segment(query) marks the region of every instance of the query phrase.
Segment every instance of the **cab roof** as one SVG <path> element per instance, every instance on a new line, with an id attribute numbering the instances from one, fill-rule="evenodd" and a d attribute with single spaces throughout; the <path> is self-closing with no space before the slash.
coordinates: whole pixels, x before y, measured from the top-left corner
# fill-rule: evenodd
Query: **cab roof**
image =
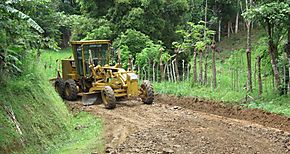
<path id="1" fill-rule="evenodd" d="M 69 42 L 73 45 L 77 45 L 88 44 L 111 44 L 112 43 L 111 40 L 86 40 L 84 41 L 73 41 Z"/>

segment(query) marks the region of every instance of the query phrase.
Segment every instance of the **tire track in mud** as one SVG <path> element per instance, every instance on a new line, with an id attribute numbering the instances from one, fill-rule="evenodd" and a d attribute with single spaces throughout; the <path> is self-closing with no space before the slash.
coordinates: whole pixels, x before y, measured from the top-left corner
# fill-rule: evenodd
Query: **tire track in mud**
<path id="1" fill-rule="evenodd" d="M 161 95 L 156 97 L 154 105 L 145 105 L 141 102 L 137 101 L 123 101 L 117 104 L 117 108 L 113 110 L 107 110 L 102 105 L 82 106 L 80 102 L 69 102 L 69 105 L 72 110 L 80 110 L 89 112 L 103 119 L 104 125 L 103 139 L 106 144 L 106 153 L 273 153 L 277 154 L 290 153 L 290 139 L 288 117 L 281 116 L 267 113 L 257 110 L 246 111 L 233 106 L 228 106 L 214 102 L 196 101 L 192 98 L 179 98 L 172 96 Z M 266 121 L 267 116 L 271 119 L 281 120 L 278 122 L 273 121 Z M 271 127 L 277 125 L 274 125 L 278 123 L 278 127 Z M 243 115 L 247 112 L 247 116 Z"/>

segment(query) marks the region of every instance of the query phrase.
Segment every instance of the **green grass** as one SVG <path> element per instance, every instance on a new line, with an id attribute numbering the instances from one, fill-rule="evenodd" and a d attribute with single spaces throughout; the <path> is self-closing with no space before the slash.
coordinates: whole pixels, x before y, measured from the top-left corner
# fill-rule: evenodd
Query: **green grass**
<path id="1" fill-rule="evenodd" d="M 38 71 L 37 66 L 28 66 L 22 75 L 11 79 L 4 85 L 0 87 L 0 98 L 1 106 L 0 110 L 1 116 L 1 125 L 4 126 L 0 131 L 1 136 L 0 143 L 1 151 L 8 152 L 26 148 L 21 148 L 20 140 L 21 136 L 25 142 L 25 147 L 28 149 L 32 148 L 33 150 L 45 151 L 47 147 L 55 142 L 54 138 L 60 135 L 67 136 L 68 124 L 71 118 L 71 117 L 64 104 L 45 77 Z M 23 136 L 16 132 L 15 125 L 9 120 L 8 115 L 4 109 L 5 106 L 12 109 L 23 133 Z M 33 67 L 37 69 L 29 70 Z"/>
<path id="2" fill-rule="evenodd" d="M 275 113 L 290 116 L 290 96 L 282 96 L 275 94 L 275 91 L 273 83 L 273 76 L 269 73 L 271 69 L 270 60 L 267 56 L 262 59 L 262 70 L 263 94 L 260 98 L 258 95 L 258 86 L 257 77 L 255 72 L 256 66 L 256 58 L 262 45 L 262 50 L 267 50 L 267 44 L 257 43 L 264 34 L 262 30 L 254 29 L 252 37 L 253 43 L 252 54 L 252 70 L 253 92 L 248 94 L 246 92 L 245 86 L 247 81 L 247 65 L 245 48 L 246 42 L 246 32 L 241 31 L 237 34 L 232 34 L 230 38 L 223 38 L 222 42 L 218 43 L 218 47 L 223 51 L 215 56 L 217 56 L 216 66 L 217 70 L 217 88 L 214 90 L 210 83 L 206 85 L 201 85 L 197 83 L 193 83 L 192 78 L 188 81 L 180 82 L 176 83 L 168 82 L 154 83 L 154 87 L 157 92 L 163 94 L 172 94 L 180 96 L 189 96 L 221 101 L 238 104 L 250 108 L 256 108 Z M 209 68 L 208 69 L 208 80 L 211 81 L 212 77 L 211 69 L 211 53 L 208 59 Z M 199 60 L 197 60 L 197 71 L 199 74 Z M 246 104 L 246 96 L 248 95 L 251 97 Z"/>
<path id="3" fill-rule="evenodd" d="M 246 96 L 246 92 L 235 92 L 228 89 L 218 88 L 214 90 L 212 88 L 203 86 L 196 85 L 190 84 L 192 83 L 185 81 L 187 82 L 182 82 L 176 83 L 168 82 L 154 83 L 154 88 L 158 93 L 165 94 L 173 94 L 179 96 L 189 96 L 215 100 L 225 101 L 238 102 L 242 101 L 245 97 Z"/>
<path id="4" fill-rule="evenodd" d="M 243 49 L 245 50 L 247 41 L 247 31 L 239 31 L 239 33 L 235 34 L 231 34 L 229 38 L 225 36 L 225 37 L 222 38 L 221 43 L 220 41 L 217 45 L 221 50 L 224 57 L 229 57 L 232 51 Z M 255 45 L 255 43 L 259 41 L 260 38 L 266 33 L 259 28 L 256 28 L 252 30 L 252 44 Z"/>
<path id="5" fill-rule="evenodd" d="M 57 73 L 57 69 L 61 66 L 61 61 L 59 60 L 67 58 L 74 56 L 72 54 L 71 48 L 69 48 L 67 49 L 58 51 L 48 50 L 44 50 L 42 51 L 40 59 L 41 59 L 41 62 L 45 69 L 45 74 L 49 76 L 47 77 L 50 78 L 56 77 Z"/>
<path id="6" fill-rule="evenodd" d="M 283 96 L 275 95 L 271 93 L 266 93 L 261 97 L 257 97 L 247 103 L 245 100 L 247 93 L 245 90 L 239 91 L 234 91 L 230 89 L 218 87 L 217 90 L 207 86 L 201 86 L 192 84 L 188 82 L 180 82 L 176 83 L 168 82 L 154 83 L 154 88 L 157 93 L 164 94 L 171 94 L 179 96 L 187 96 L 196 97 L 208 100 L 213 100 L 222 101 L 228 103 L 236 104 L 250 108 L 254 108 L 261 109 L 266 111 L 283 115 L 290 116 L 290 96 Z"/>
<path id="7" fill-rule="evenodd" d="M 103 151 L 103 144 L 100 137 L 102 132 L 102 122 L 98 118 L 86 113 L 81 113 L 74 116 L 69 112 L 65 104 L 55 91 L 48 79 L 50 75 L 41 63 L 35 62 L 35 58 L 30 57 L 23 64 L 25 67 L 21 75 L 8 79 L 7 77 L 5 84 L 0 86 L 0 153 L 82 153 L 88 153 L 96 151 Z M 14 113 L 23 134 L 22 135 L 17 131 L 14 123 L 10 119 L 4 107 L 9 107 Z M 86 126 L 87 127 L 76 131 L 75 129 L 78 125 Z M 21 138 L 24 142 L 25 146 L 23 147 L 21 143 Z M 58 53 L 65 56 L 65 53 Z"/>
<path id="8" fill-rule="evenodd" d="M 69 153 L 70 154 L 89 153 L 96 152 L 100 153 L 104 152 L 104 144 L 102 141 L 101 137 L 102 129 L 101 124 L 102 124 L 101 120 L 94 117 L 90 114 L 85 112 L 80 112 L 72 119 L 72 123 L 69 125 L 73 127 L 70 128 L 71 135 L 70 133 L 70 139 L 64 142 L 60 141 L 58 145 L 51 148 L 48 152 L 48 153 L 63 154 Z M 76 128 L 80 128 L 81 129 L 76 129 Z"/>

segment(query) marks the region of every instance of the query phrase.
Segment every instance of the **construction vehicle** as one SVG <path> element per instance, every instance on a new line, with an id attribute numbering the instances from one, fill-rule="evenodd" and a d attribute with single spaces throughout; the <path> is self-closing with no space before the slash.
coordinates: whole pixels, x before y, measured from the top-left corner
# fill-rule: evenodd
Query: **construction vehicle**
<path id="1" fill-rule="evenodd" d="M 101 97 L 102 101 L 106 109 L 112 109 L 116 107 L 116 98 L 140 98 L 146 104 L 152 104 L 154 100 L 154 93 L 153 88 L 150 82 L 146 80 L 143 81 L 139 87 L 138 82 L 138 75 L 131 69 L 126 70 L 121 67 L 120 60 L 114 65 L 113 56 L 115 55 L 111 46 L 112 42 L 109 40 L 92 40 L 88 41 L 73 41 L 71 42 L 73 54 L 72 58 L 61 60 L 61 68 L 58 69 L 54 84 L 56 90 L 62 98 L 72 101 L 76 100 L 78 96 L 82 96 L 82 101 L 84 105 L 89 105 L 94 104 L 97 99 Z"/>

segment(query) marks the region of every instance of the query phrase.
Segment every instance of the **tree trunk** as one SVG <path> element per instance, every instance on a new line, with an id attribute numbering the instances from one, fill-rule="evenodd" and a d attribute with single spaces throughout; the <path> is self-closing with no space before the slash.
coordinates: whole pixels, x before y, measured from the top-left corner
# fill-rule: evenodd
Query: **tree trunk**
<path id="1" fill-rule="evenodd" d="M 251 60 L 251 21 L 248 21 L 247 24 L 247 47 L 246 51 L 247 61 L 247 90 L 248 92 L 252 92 L 252 75 Z"/>
<path id="2" fill-rule="evenodd" d="M 218 29 L 218 42 L 222 41 L 221 40 L 221 19 L 219 20 Z"/>
<path id="3" fill-rule="evenodd" d="M 202 62 L 203 58 L 203 54 L 201 50 L 199 53 L 200 54 L 199 57 L 199 68 L 200 66 L 199 80 L 200 84 L 204 83 L 203 82 L 203 65 L 202 67 L 203 63 L 203 60 Z"/>
<path id="4" fill-rule="evenodd" d="M 180 78 L 178 66 L 178 54 L 179 50 L 177 50 L 176 56 L 174 61 L 175 63 L 175 70 L 176 80 L 179 81 L 180 81 Z"/>
<path id="5" fill-rule="evenodd" d="M 150 68 L 152 60 L 150 59 L 148 59 L 148 68 L 147 69 L 148 73 L 147 71 L 148 77 L 147 76 L 148 79 L 146 80 L 151 80 L 151 77 Z"/>
<path id="6" fill-rule="evenodd" d="M 186 80 L 185 79 L 185 62 L 186 61 L 182 60 L 182 81 Z"/>
<path id="7" fill-rule="evenodd" d="M 233 25 L 232 27 L 232 22 L 230 22 L 230 30 L 232 35 L 234 32 Z"/>
<path id="8" fill-rule="evenodd" d="M 193 68 L 193 80 L 195 84 L 197 81 L 197 64 L 196 66 L 197 62 L 197 52 L 195 48 L 194 51 L 194 55 Z"/>
<path id="9" fill-rule="evenodd" d="M 168 64 L 165 64 L 165 69 L 167 72 L 167 79 L 170 83 L 171 82 L 170 75 L 170 71 L 168 67 Z"/>
<path id="10" fill-rule="evenodd" d="M 261 58 L 259 55 L 257 58 L 258 72 L 258 86 L 259 96 L 263 95 L 262 94 L 262 88 L 263 90 L 262 85 L 261 70 Z"/>
<path id="11" fill-rule="evenodd" d="M 215 54 L 216 50 L 216 46 L 215 43 L 211 46 L 212 48 L 212 67 L 213 81 L 213 87 L 216 88 L 217 87 L 216 76 L 216 58 Z"/>
<path id="12" fill-rule="evenodd" d="M 153 78 L 153 82 L 155 82 L 155 66 L 156 64 L 154 60 L 153 64 L 153 68 L 151 69 L 153 69 L 152 74 Z"/>
<path id="13" fill-rule="evenodd" d="M 275 50 L 277 49 L 271 40 L 270 42 L 269 40 L 269 52 L 271 60 L 272 67 L 274 75 L 274 78 L 276 90 L 280 91 L 281 86 L 280 88 L 280 86 L 281 82 L 278 68 L 277 63 L 276 57 L 275 54 L 276 51 Z"/>
<path id="14" fill-rule="evenodd" d="M 282 93 L 283 95 L 287 94 L 287 76 L 286 65 L 284 65 L 283 68 L 283 77 L 284 75 L 283 80 L 283 86 L 282 91 L 283 89 Z"/>
<path id="15" fill-rule="evenodd" d="M 287 54 L 288 60 L 288 95 L 290 95 L 290 42 L 288 42 L 288 50 Z"/>
<path id="16" fill-rule="evenodd" d="M 176 81 L 177 83 L 177 77 L 176 70 L 175 61 L 176 63 L 175 58 L 172 62 L 172 70 L 175 83 Z"/>
<path id="17" fill-rule="evenodd" d="M 204 21 L 205 27 L 206 29 L 207 27 L 207 19 L 208 5 L 208 0 L 205 0 L 205 15 L 204 19 L 205 23 Z M 205 30 L 204 33 L 204 38 L 206 38 L 206 34 L 207 35 Z"/>
<path id="18" fill-rule="evenodd" d="M 276 58 L 278 57 L 274 54 L 278 52 L 277 50 L 277 46 L 273 43 L 272 32 L 272 26 L 269 22 L 268 24 L 268 33 L 269 39 L 268 46 L 269 46 L 268 50 L 270 55 L 272 68 L 273 69 L 275 85 L 277 91 L 278 89 L 279 93 L 281 89 L 280 90 L 281 86 L 280 88 L 281 82 L 279 72 L 277 64 L 277 60 Z"/>
<path id="19" fill-rule="evenodd" d="M 190 68 L 190 64 L 188 62 L 187 67 L 187 81 L 189 81 Z"/>
<path id="20" fill-rule="evenodd" d="M 159 72 L 160 74 L 158 64 L 157 62 L 156 69 L 156 82 L 158 82 L 160 81 L 159 78 L 160 80 L 159 76 L 160 78 Z"/>
<path id="21" fill-rule="evenodd" d="M 237 11 L 236 19 L 235 28 L 235 33 L 237 34 L 238 33 L 239 25 L 239 11 Z"/>
<path id="22" fill-rule="evenodd" d="M 228 30 L 227 35 L 228 39 L 230 36 L 230 24 L 231 24 L 229 20 L 228 22 L 228 27 L 227 25 Z"/>
<path id="23" fill-rule="evenodd" d="M 161 81 L 164 81 L 165 79 L 164 68 L 162 58 L 162 51 L 164 51 L 160 49 L 159 52 L 160 50 L 160 60 L 159 58 L 160 67 Z"/>
<path id="24" fill-rule="evenodd" d="M 173 83 L 174 80 L 172 70 L 172 66 L 170 62 L 169 62 L 168 66 L 170 74 L 170 79 Z"/>
<path id="25" fill-rule="evenodd" d="M 206 53 L 205 58 L 205 62 L 204 66 L 205 64 L 204 69 L 204 84 L 206 85 L 208 81 L 208 73 L 207 75 L 208 63 L 207 61 L 208 57 L 208 50 L 206 47 L 205 55 Z"/>
<path id="26" fill-rule="evenodd" d="M 288 16 L 288 43 L 286 47 L 288 48 L 286 50 L 288 62 L 288 95 L 290 95 L 290 13 Z M 290 8 L 290 3 L 289 6 Z"/>

